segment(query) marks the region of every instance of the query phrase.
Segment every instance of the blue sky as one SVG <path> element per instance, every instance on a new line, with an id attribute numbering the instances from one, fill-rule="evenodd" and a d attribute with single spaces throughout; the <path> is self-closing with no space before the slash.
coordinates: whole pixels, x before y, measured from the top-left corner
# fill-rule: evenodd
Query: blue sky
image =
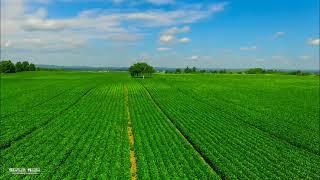
<path id="1" fill-rule="evenodd" d="M 319 69 L 319 0 L 232 0 L 228 1 L 162 0 L 1 0 L 1 59 L 28 60 L 38 64 L 101 66 L 128 66 L 134 62 L 143 60 L 155 66 L 168 67 L 179 67 L 194 66 L 202 68 L 245 68 L 256 67 L 286 69 Z"/>

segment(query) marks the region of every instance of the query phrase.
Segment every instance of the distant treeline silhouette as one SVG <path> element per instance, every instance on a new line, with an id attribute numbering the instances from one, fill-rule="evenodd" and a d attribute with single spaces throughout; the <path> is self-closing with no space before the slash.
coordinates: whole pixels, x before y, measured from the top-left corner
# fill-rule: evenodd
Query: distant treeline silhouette
<path id="1" fill-rule="evenodd" d="M 319 73 L 304 72 L 300 70 L 290 71 L 273 70 L 269 70 L 261 68 L 252 68 L 245 70 L 240 71 L 223 69 L 219 70 L 209 70 L 201 69 L 199 70 L 195 67 L 191 67 L 193 68 L 186 67 L 185 69 L 179 68 L 178 68 L 174 71 L 175 70 L 172 71 L 166 70 L 165 73 L 186 74 L 206 73 L 219 74 L 278 74 L 297 75 L 304 75 L 317 74 Z"/>

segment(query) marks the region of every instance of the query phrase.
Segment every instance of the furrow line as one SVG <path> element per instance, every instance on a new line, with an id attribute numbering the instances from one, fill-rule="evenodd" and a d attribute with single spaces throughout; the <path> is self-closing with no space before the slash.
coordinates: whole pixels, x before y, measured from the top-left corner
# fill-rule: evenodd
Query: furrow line
<path id="1" fill-rule="evenodd" d="M 197 144 L 193 143 L 189 137 L 184 132 L 180 130 L 173 119 L 164 111 L 156 100 L 151 95 L 148 89 L 142 84 L 142 85 L 144 88 L 146 93 L 150 99 L 155 105 L 160 112 L 165 116 L 169 123 L 171 123 L 175 128 L 178 134 L 190 145 L 204 162 L 205 163 L 206 163 L 211 170 L 215 172 L 219 175 L 221 179 L 228 179 L 227 177 L 221 169 L 204 154 L 198 146 Z"/>
<path id="2" fill-rule="evenodd" d="M 44 127 L 45 126 L 55 119 L 57 118 L 66 112 L 72 107 L 75 105 L 84 97 L 94 88 L 90 88 L 80 97 L 66 108 L 61 111 L 55 116 L 48 119 L 46 121 L 39 125 L 30 129 L 31 130 L 27 131 L 19 136 L 5 143 L 0 145 L 0 150 L 4 150 L 10 147 L 12 144 L 17 142 L 25 138 L 33 133 L 37 130 Z"/>
<path id="3" fill-rule="evenodd" d="M 267 131 L 253 124 L 246 121 L 241 120 L 239 117 L 231 114 L 227 114 L 229 115 L 236 118 L 238 121 L 242 122 L 247 125 L 262 132 L 262 133 L 266 134 L 272 138 L 286 144 L 288 144 L 297 148 L 304 151 L 311 153 L 315 155 L 320 156 L 319 152 L 313 150 L 308 147 L 301 144 L 296 143 L 288 141 L 288 140 L 273 133 Z M 178 88 L 176 88 L 177 90 L 183 94 L 207 105 L 216 109 L 220 110 L 222 110 L 218 108 L 213 106 L 205 100 L 201 98 L 198 98 Z M 252 110 L 252 111 L 256 112 L 256 110 Z M 247 110 L 251 110 L 252 109 L 249 109 Z"/>
<path id="4" fill-rule="evenodd" d="M 35 105 L 30 107 L 29 109 L 32 109 L 42 105 L 43 104 L 50 101 L 63 94 L 66 93 L 66 92 L 71 90 L 71 88 L 66 90 L 65 90 L 60 93 L 59 93 L 48 99 L 43 101 L 44 102 L 41 102 Z M 6 118 L 17 114 L 21 112 L 25 112 L 29 110 L 27 109 L 23 110 L 21 110 L 8 114 L 4 116 L 2 116 L 2 118 Z"/>

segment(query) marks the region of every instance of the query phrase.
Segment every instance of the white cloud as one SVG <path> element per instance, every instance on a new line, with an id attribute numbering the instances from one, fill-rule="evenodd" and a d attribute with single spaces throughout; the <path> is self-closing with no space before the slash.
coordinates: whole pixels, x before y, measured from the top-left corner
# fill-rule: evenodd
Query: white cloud
<path id="1" fill-rule="evenodd" d="M 227 2 L 221 2 L 223 3 L 213 4 L 210 8 L 210 10 L 213 12 L 220 12 L 224 10 L 225 8 L 229 3 Z"/>
<path id="2" fill-rule="evenodd" d="M 196 55 L 192 56 L 188 58 L 195 61 L 200 59 L 200 57 Z"/>
<path id="3" fill-rule="evenodd" d="M 173 0 L 147 0 L 145 1 L 156 5 L 157 5 L 172 4 L 176 2 Z"/>
<path id="4" fill-rule="evenodd" d="M 179 39 L 179 42 L 183 43 L 187 43 L 191 41 L 189 38 L 184 37 L 184 38 Z"/>
<path id="5" fill-rule="evenodd" d="M 165 31 L 164 34 L 169 34 L 174 35 L 180 33 L 186 33 L 190 31 L 190 27 L 189 26 L 185 26 L 181 28 L 175 27 L 173 27 Z"/>
<path id="6" fill-rule="evenodd" d="M 311 59 L 311 56 L 305 55 L 301 55 L 303 56 L 299 56 L 299 59 L 306 60 Z"/>
<path id="7" fill-rule="evenodd" d="M 177 38 L 176 36 L 181 33 L 186 33 L 190 31 L 190 27 L 188 26 L 183 26 L 185 27 L 177 28 L 179 27 L 174 27 L 170 28 L 165 31 L 160 35 L 160 39 L 159 39 L 161 43 L 168 43 L 177 42 Z M 190 41 L 190 39 L 185 37 L 180 39 L 179 38 L 178 42 L 185 43 L 191 42 Z"/>
<path id="8" fill-rule="evenodd" d="M 253 51 L 257 50 L 257 47 L 255 46 L 243 46 L 245 47 L 240 47 L 240 50 L 243 51 Z"/>
<path id="9" fill-rule="evenodd" d="M 22 28 L 26 31 L 59 31 L 65 29 L 67 25 L 65 22 L 61 21 L 49 20 L 45 20 L 34 18 L 30 18 L 29 20 L 28 18 L 22 26 Z"/>
<path id="10" fill-rule="evenodd" d="M 275 60 L 280 60 L 284 59 L 284 57 L 279 55 L 274 55 L 270 57 Z"/>
<path id="11" fill-rule="evenodd" d="M 157 48 L 157 51 L 162 51 L 160 52 L 167 51 L 171 50 L 171 48 L 164 47 L 161 47 Z"/>
<path id="12" fill-rule="evenodd" d="M 317 39 L 309 39 L 308 42 L 309 45 L 319 46 L 320 44 L 320 39 L 319 38 Z"/>
<path id="13" fill-rule="evenodd" d="M 151 29 L 174 26 L 161 34 L 160 42 L 164 43 L 177 42 L 185 43 L 191 40 L 185 37 L 179 39 L 178 34 L 182 33 L 186 33 L 190 31 L 190 27 L 183 25 L 194 23 L 215 14 L 215 13 L 223 10 L 226 4 L 222 3 L 213 5 L 191 6 L 186 7 L 182 6 L 178 6 L 174 7 L 170 10 L 152 9 L 139 11 L 134 9 L 128 9 L 127 11 L 117 12 L 107 9 L 89 9 L 79 12 L 75 16 L 55 18 L 49 15 L 45 5 L 55 1 L 50 0 L 1 0 L 1 47 L 31 50 L 38 50 L 54 48 L 59 49 L 71 48 L 89 45 L 89 40 L 122 41 L 137 41 L 143 38 L 146 33 Z M 159 4 L 165 4 L 176 3 L 172 0 L 149 0 L 148 3 Z M 36 9 L 33 3 L 41 3 L 41 8 Z M 126 0 L 111 0 L 116 3 L 127 2 Z M 59 2 L 77 2 L 73 0 L 59 0 Z"/>
<path id="14" fill-rule="evenodd" d="M 174 41 L 175 39 L 176 38 L 172 35 L 171 35 L 164 34 L 160 36 L 160 42 L 165 43 L 169 43 Z"/>
<path id="15" fill-rule="evenodd" d="M 277 31 L 274 35 L 274 38 L 278 38 L 285 35 L 287 33 L 280 31 L 278 33 Z"/>
<path id="16" fill-rule="evenodd" d="M 134 0 L 136 1 L 132 0 L 110 0 L 112 3 L 117 4 L 126 3 L 130 3 L 134 5 L 137 4 L 145 3 L 159 6 L 161 5 L 174 4 L 175 2 L 175 0 L 139 0 L 141 1 Z M 94 0 L 90 0 L 93 2 Z M 100 0 L 96 0 L 95 1 L 99 1 Z M 71 1 L 73 0 L 68 0 Z M 89 0 L 87 0 L 89 1 L 91 1 Z"/>

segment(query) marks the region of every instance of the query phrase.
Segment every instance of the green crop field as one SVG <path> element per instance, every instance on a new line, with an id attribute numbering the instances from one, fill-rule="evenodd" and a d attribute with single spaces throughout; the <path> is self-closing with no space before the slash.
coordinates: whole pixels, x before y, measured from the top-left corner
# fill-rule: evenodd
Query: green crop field
<path id="1" fill-rule="evenodd" d="M 0 139 L 1 161 L 1 170 L 0 179 L 20 178 L 39 179 L 179 179 L 320 179 L 320 151 L 319 76 L 270 75 L 202 74 L 156 74 L 151 78 L 131 78 L 127 72 L 44 72 L 40 71 L 1 75 L 1 134 Z M 33 174 L 12 172 L 12 168 L 38 168 L 37 173 Z"/>

